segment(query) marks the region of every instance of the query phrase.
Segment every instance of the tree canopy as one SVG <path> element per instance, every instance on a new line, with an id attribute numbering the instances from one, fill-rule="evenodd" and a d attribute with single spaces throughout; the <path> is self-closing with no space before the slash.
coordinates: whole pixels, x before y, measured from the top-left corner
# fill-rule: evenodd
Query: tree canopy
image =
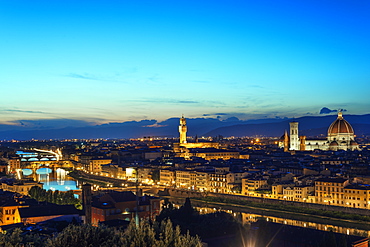
<path id="1" fill-rule="evenodd" d="M 174 227 L 169 219 L 160 223 L 151 224 L 147 221 L 143 221 L 137 226 L 134 221 L 131 221 L 127 229 L 123 231 L 117 229 L 100 226 L 96 227 L 89 225 L 77 225 L 71 224 L 62 231 L 53 236 L 33 234 L 25 234 L 18 228 L 10 232 L 0 233 L 0 246 L 9 247 L 33 246 L 36 247 L 73 247 L 77 246 L 82 247 L 181 247 L 185 246 L 190 247 L 201 247 L 202 243 L 199 237 L 193 237 L 188 234 L 181 234 L 179 226 Z"/>
<path id="2" fill-rule="evenodd" d="M 74 197 L 73 191 L 61 192 L 57 190 L 54 191 L 50 190 L 47 191 L 37 186 L 33 186 L 29 191 L 29 193 L 30 197 L 38 201 L 45 201 L 61 205 L 76 205 L 80 204 L 80 200 Z"/>

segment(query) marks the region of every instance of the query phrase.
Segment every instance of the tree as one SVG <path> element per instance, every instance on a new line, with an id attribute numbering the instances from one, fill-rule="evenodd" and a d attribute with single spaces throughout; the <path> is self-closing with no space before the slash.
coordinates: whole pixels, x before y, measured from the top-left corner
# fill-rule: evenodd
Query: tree
<path id="1" fill-rule="evenodd" d="M 179 211 L 179 215 L 181 219 L 188 222 L 191 221 L 191 220 L 193 216 L 198 214 L 198 212 L 193 208 L 191 203 L 190 198 L 186 198 L 184 205 L 180 207 Z"/>
<path id="2" fill-rule="evenodd" d="M 242 186 L 241 185 L 237 185 L 235 186 L 230 190 L 237 192 L 235 193 L 241 193 L 242 189 Z"/>
<path id="3" fill-rule="evenodd" d="M 133 247 L 143 247 L 158 246 L 158 241 L 155 237 L 155 233 L 153 227 L 150 226 L 147 222 L 143 221 L 137 226 L 134 220 L 133 219 L 130 223 L 130 224 L 120 239 L 122 243 L 122 246 Z"/>
<path id="4" fill-rule="evenodd" d="M 77 246 L 82 247 L 110 247 L 119 246 L 119 236 L 116 235 L 114 230 L 102 226 L 96 227 L 89 225 L 82 225 L 78 226 L 71 224 L 62 231 L 62 232 L 57 234 L 52 238 L 47 240 L 46 247 L 73 247 Z"/>
<path id="5" fill-rule="evenodd" d="M 37 186 L 33 186 L 29 191 L 29 195 L 33 198 L 38 201 L 45 201 L 61 205 L 75 205 L 76 207 L 81 204 L 79 199 L 78 201 L 78 199 L 74 197 L 73 191 L 62 192 L 49 190 L 47 191 Z"/>
<path id="6" fill-rule="evenodd" d="M 182 235 L 179 227 L 173 228 L 172 222 L 168 220 L 154 226 L 143 220 L 137 227 L 134 220 L 132 220 L 127 228 L 124 232 L 108 228 L 104 226 L 94 227 L 90 225 L 84 225 L 80 226 L 70 225 L 53 238 L 48 240 L 46 246 L 49 247 L 72 247 L 76 246 L 83 247 L 103 247 L 107 246 L 112 247 L 118 246 L 123 247 L 181 247 L 185 246 L 192 247 L 201 247 L 202 245 L 201 240 L 197 237 L 193 237 L 188 234 Z"/>
<path id="7" fill-rule="evenodd" d="M 0 233 L 0 246 L 9 247 L 18 247 L 22 246 L 22 238 L 21 233 L 22 231 L 18 228 L 13 231 L 9 233 Z"/>
<path id="8" fill-rule="evenodd" d="M 31 197 L 32 198 L 33 198 L 39 201 L 40 200 L 43 189 L 41 189 L 41 188 L 37 186 L 33 186 L 29 191 L 30 192 L 28 192 Z"/>
<path id="9" fill-rule="evenodd" d="M 39 246 L 43 246 L 43 242 L 41 238 L 38 234 L 22 234 L 22 230 L 19 228 L 17 228 L 9 232 L 0 233 L 0 246 L 9 247 L 24 247 Z"/>
<path id="10" fill-rule="evenodd" d="M 158 182 L 160 179 L 160 170 L 159 169 L 155 169 L 154 171 L 153 169 L 152 175 L 152 179 L 154 182 Z"/>
<path id="11" fill-rule="evenodd" d="M 202 244 L 199 237 L 197 236 L 194 237 L 190 236 L 189 232 L 188 231 L 185 235 L 181 235 L 181 231 L 179 226 L 173 227 L 172 222 L 169 220 L 164 220 L 166 221 L 162 221 L 160 225 L 160 229 L 159 233 L 160 239 L 158 246 L 162 247 L 180 247 L 184 246 L 195 247 L 202 246 Z"/>
<path id="12" fill-rule="evenodd" d="M 80 225 L 70 224 L 59 233 L 57 233 L 52 237 L 45 235 L 41 238 L 38 234 L 25 234 L 18 228 L 11 232 L 4 233 L 0 233 L 0 246 L 9 247 L 29 247 L 33 246 L 40 247 L 73 247 L 77 246 L 82 247 L 181 247 L 185 246 L 192 247 L 201 247 L 202 243 L 199 237 L 192 237 L 189 233 L 182 235 L 179 226 L 174 229 L 170 219 L 159 223 L 151 224 L 146 221 L 142 221 L 137 227 L 134 220 L 132 220 L 125 232 L 103 226 L 96 227 L 89 225 Z"/>

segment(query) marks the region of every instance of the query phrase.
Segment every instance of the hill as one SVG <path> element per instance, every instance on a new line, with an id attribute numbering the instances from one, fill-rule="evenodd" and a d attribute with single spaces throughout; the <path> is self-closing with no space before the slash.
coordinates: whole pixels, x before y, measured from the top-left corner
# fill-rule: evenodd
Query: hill
<path id="1" fill-rule="evenodd" d="M 289 131 L 289 122 L 294 121 L 299 122 L 299 129 L 301 134 L 310 137 L 323 136 L 327 136 L 327 131 L 330 125 L 337 117 L 332 115 L 330 116 L 318 116 L 302 117 L 294 119 L 285 120 L 280 122 L 274 123 L 248 124 L 241 124 L 230 126 L 221 127 L 205 133 L 206 136 L 214 136 L 221 135 L 225 137 L 232 136 L 238 137 L 247 136 L 255 136 L 278 137 L 282 136 L 285 130 Z M 343 117 L 353 126 L 356 135 L 359 136 L 365 135 L 370 137 L 370 113 L 365 115 L 347 115 Z"/>
<path id="2" fill-rule="evenodd" d="M 138 138 L 146 136 L 174 137 L 178 137 L 178 132 L 179 118 L 170 118 L 164 121 L 151 120 L 131 121 L 119 123 L 112 123 L 97 125 L 91 125 L 84 126 L 80 123 L 76 126 L 61 128 L 54 128 L 51 126 L 38 126 L 27 127 L 18 126 L 0 125 L 0 139 L 5 140 L 17 139 L 18 140 L 43 139 L 82 139 L 101 138 L 108 139 Z M 260 119 L 243 121 L 236 118 L 222 120 L 215 118 L 201 118 L 187 119 L 188 131 L 188 136 L 216 136 L 221 135 L 225 137 L 232 136 L 238 137 L 247 136 L 281 137 L 285 130 L 289 130 L 289 122 L 294 121 L 298 121 L 301 134 L 308 136 L 325 136 L 329 125 L 336 119 L 336 115 L 330 115 L 328 116 L 316 116 L 304 117 L 293 119 Z M 344 115 L 345 118 L 353 127 L 357 136 L 365 135 L 370 136 L 370 114 L 365 115 Z"/>

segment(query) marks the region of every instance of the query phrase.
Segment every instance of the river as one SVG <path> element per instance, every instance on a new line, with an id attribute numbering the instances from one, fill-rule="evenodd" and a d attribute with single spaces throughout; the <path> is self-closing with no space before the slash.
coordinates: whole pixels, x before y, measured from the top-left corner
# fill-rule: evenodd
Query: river
<path id="1" fill-rule="evenodd" d="M 46 190 L 51 190 L 55 191 L 56 190 L 60 191 L 77 190 L 79 189 L 78 186 L 79 185 L 77 181 L 68 175 L 68 171 L 67 171 L 63 169 L 59 168 L 54 171 L 52 169 L 48 168 L 42 168 L 37 170 L 36 174 L 33 174 L 31 169 L 23 169 L 23 177 L 25 178 L 29 178 L 39 182 L 43 183 L 43 188 Z"/>
<path id="2" fill-rule="evenodd" d="M 279 215 L 275 215 L 267 210 L 263 212 L 261 210 L 230 207 L 223 205 L 211 205 L 211 203 L 203 203 L 197 202 L 193 205 L 196 205 L 196 209 L 201 213 L 208 213 L 220 210 L 230 213 L 244 224 L 250 224 L 262 218 L 271 222 L 289 225 L 326 231 L 331 231 L 344 234 L 370 237 L 370 225 L 353 222 L 349 222 L 338 220 L 321 218 L 313 216 L 298 216 L 282 213 Z M 32 178 L 35 180 L 43 183 L 43 188 L 47 190 L 57 190 L 61 191 L 78 190 L 79 182 L 68 175 L 68 171 L 58 168 L 55 172 L 48 168 L 42 168 L 37 171 L 37 174 L 32 174 L 32 171 L 28 169 L 23 169 L 23 174 L 25 178 Z M 176 200 L 180 200 L 175 203 L 180 206 L 182 199 L 176 198 Z M 284 218 L 280 216 L 284 214 Z"/>
<path id="3" fill-rule="evenodd" d="M 305 215 L 290 214 L 282 212 L 273 212 L 269 210 L 237 207 L 201 202 L 194 200 L 193 199 L 192 204 L 201 214 L 212 213 L 218 211 L 224 211 L 233 215 L 238 220 L 244 224 L 250 224 L 255 222 L 260 219 L 263 219 L 267 221 L 281 224 L 313 229 L 325 231 L 332 231 L 337 233 L 367 237 L 370 237 L 370 225 L 364 223 L 353 221 L 340 220 L 317 216 Z M 181 205 L 184 201 L 184 199 L 176 198 L 170 198 L 170 201 L 175 202 L 175 205 Z"/>

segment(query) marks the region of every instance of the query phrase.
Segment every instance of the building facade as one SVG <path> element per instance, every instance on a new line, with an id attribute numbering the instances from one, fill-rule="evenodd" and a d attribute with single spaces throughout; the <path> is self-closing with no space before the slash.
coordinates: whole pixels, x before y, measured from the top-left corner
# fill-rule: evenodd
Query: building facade
<path id="1" fill-rule="evenodd" d="M 321 139 L 308 139 L 304 136 L 299 136 L 299 122 L 290 122 L 290 134 L 288 137 L 285 133 L 279 144 L 287 152 L 287 144 L 290 151 L 298 150 L 303 151 L 312 151 L 316 149 L 321 150 L 330 150 L 334 151 L 343 150 L 358 150 L 359 146 L 355 140 L 354 131 L 352 127 L 343 117 L 342 112 L 339 111 L 337 118 L 328 128 L 327 138 Z"/>

